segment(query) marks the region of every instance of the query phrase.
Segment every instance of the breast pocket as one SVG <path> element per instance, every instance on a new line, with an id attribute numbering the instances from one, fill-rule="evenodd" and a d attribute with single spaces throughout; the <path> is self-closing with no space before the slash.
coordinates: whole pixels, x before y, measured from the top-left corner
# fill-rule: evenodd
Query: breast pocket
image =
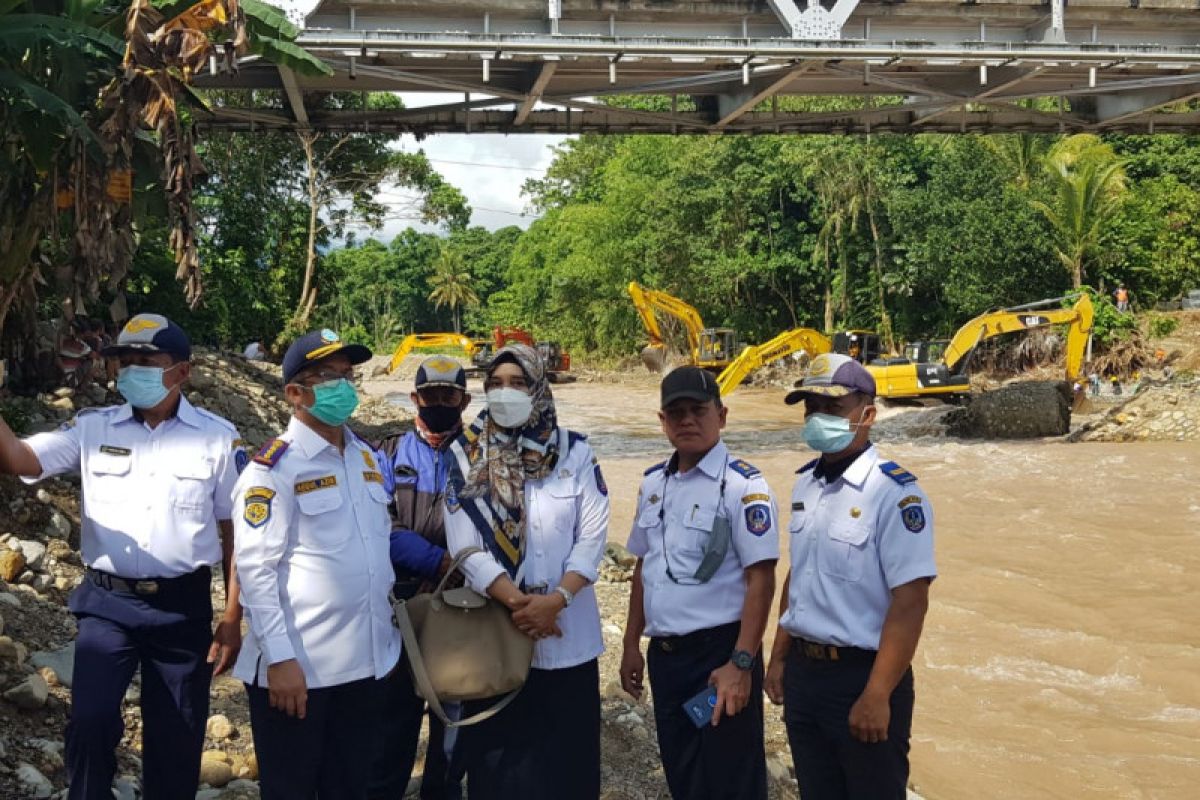
<path id="1" fill-rule="evenodd" d="M 380 519 L 380 524 L 375 528 L 375 532 L 390 535 L 391 522 L 387 507 L 391 499 L 382 483 L 368 482 L 366 486 L 366 493 L 368 501 Z"/>
<path id="2" fill-rule="evenodd" d="M 329 552 L 344 546 L 349 540 L 352 532 L 351 525 L 344 514 L 340 513 L 343 502 L 342 493 L 335 488 L 325 488 L 296 495 L 297 505 L 301 514 L 298 527 L 298 541 L 301 547 L 316 552 Z"/>
<path id="3" fill-rule="evenodd" d="M 99 453 L 88 458 L 86 465 L 89 484 L 87 495 L 87 502 L 109 504 L 122 502 L 132 495 L 133 488 L 129 476 L 132 466 L 132 456 L 127 455 L 123 456 L 103 453 Z"/>
<path id="4" fill-rule="evenodd" d="M 539 514 L 543 532 L 555 541 L 574 543 L 580 489 L 573 480 L 562 479 L 547 483 L 539 503 Z"/>
<path id="5" fill-rule="evenodd" d="M 679 538 L 679 547 L 682 552 L 697 555 L 702 555 L 707 547 L 714 527 L 716 514 L 712 511 L 697 509 L 687 515 L 681 527 Z"/>
<path id="6" fill-rule="evenodd" d="M 172 466 L 173 478 L 169 494 L 172 506 L 177 512 L 193 518 L 204 517 L 212 513 L 213 478 L 216 468 L 216 458 L 198 458 L 193 460 L 182 461 Z"/>
<path id="7" fill-rule="evenodd" d="M 839 522 L 830 526 L 820 547 L 819 565 L 823 574 L 850 582 L 857 582 L 862 576 L 864 564 L 870 551 L 869 542 L 871 527 L 868 523 L 854 522 Z"/>

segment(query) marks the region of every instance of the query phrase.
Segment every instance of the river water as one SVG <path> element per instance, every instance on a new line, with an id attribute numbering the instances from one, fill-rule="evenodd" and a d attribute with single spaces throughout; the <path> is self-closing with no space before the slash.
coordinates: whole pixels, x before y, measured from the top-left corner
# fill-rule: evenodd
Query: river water
<path id="1" fill-rule="evenodd" d="M 917 698 L 912 751 L 912 781 L 925 798 L 1200 798 L 1200 550 L 1200 449 L 1193 443 L 1102 444 L 1026 443 L 965 443 L 925 438 L 916 442 L 887 441 L 882 451 L 918 476 L 934 507 L 939 577 L 932 587 L 930 612 L 916 660 Z M 555 387 L 560 422 L 588 434 L 603 466 L 613 502 L 611 540 L 625 541 L 642 470 L 669 453 L 656 419 L 657 390 L 649 380 L 620 385 L 580 383 Z M 782 404 L 782 391 L 744 387 L 727 400 L 730 410 L 726 440 L 734 453 L 761 468 L 778 497 L 788 497 L 794 470 L 813 457 L 799 436 L 800 411 Z"/>

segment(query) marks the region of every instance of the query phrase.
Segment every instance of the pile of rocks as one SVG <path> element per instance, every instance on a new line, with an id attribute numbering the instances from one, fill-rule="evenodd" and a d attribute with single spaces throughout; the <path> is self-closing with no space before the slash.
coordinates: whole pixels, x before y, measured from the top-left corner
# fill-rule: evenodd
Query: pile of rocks
<path id="1" fill-rule="evenodd" d="M 631 581 L 637 560 L 636 556 L 631 553 L 621 544 L 614 542 L 609 542 L 606 546 L 605 555 L 599 569 L 600 580 L 611 583 L 621 583 Z"/>
<path id="2" fill-rule="evenodd" d="M 1097 441 L 1114 442 L 1155 441 L 1192 441 L 1200 439 L 1200 380 L 1194 379 L 1187 381 L 1161 381 L 1142 384 L 1130 399 L 1112 408 L 1101 417 L 1086 423 L 1068 437 L 1068 441 L 1077 442 Z"/>

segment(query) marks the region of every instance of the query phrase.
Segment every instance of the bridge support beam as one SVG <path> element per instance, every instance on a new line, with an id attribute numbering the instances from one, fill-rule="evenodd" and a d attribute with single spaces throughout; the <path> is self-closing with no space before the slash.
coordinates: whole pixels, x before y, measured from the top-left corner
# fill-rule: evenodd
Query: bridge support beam
<path id="1" fill-rule="evenodd" d="M 789 33 L 790 38 L 801 40 L 837 40 L 842 38 L 841 32 L 844 25 L 858 5 L 859 0 L 838 0 L 830 10 L 824 9 L 818 0 L 806 0 L 807 6 L 802 12 L 793 0 L 768 0 L 768 3 Z"/>
<path id="2" fill-rule="evenodd" d="M 774 96 L 799 76 L 813 68 L 817 62 L 804 62 L 787 70 L 758 91 L 749 91 L 718 95 L 718 112 L 721 118 L 714 124 L 717 129 L 725 128 L 761 103 Z"/>
<path id="3" fill-rule="evenodd" d="M 1145 89 L 1136 94 L 1122 94 L 1100 95 L 1095 97 L 1096 122 L 1102 126 L 1130 120 L 1146 113 L 1200 96 L 1197 85 L 1154 89 Z"/>

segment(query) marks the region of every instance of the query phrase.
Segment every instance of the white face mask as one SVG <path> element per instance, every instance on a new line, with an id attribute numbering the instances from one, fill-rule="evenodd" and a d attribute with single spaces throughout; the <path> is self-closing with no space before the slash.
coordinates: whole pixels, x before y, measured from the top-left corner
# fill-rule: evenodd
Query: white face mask
<path id="1" fill-rule="evenodd" d="M 486 396 L 488 411 L 491 418 L 500 426 L 504 428 L 517 428 L 525 424 L 531 416 L 533 401 L 530 395 L 518 389 L 506 387 L 487 391 Z"/>

